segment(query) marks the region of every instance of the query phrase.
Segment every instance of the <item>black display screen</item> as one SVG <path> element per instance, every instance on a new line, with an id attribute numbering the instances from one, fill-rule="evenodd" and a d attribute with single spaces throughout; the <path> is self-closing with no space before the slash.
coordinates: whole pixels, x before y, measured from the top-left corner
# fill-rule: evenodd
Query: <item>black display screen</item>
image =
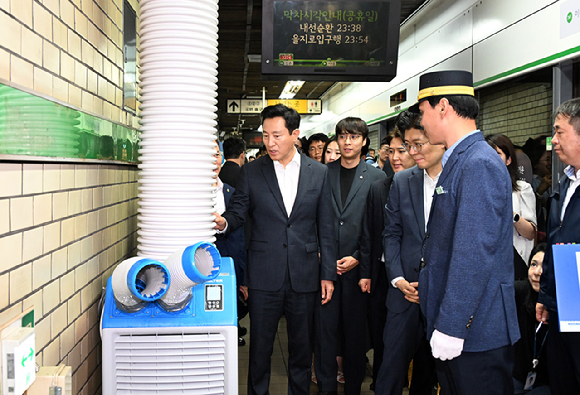
<path id="1" fill-rule="evenodd" d="M 396 74 L 399 33 L 400 1 L 370 0 L 357 2 L 353 1 L 312 0 L 306 1 L 264 0 L 263 21 L 263 37 L 262 74 L 313 75 L 313 78 L 302 78 L 306 80 L 321 79 L 325 75 L 339 75 L 341 80 L 371 80 L 390 81 Z"/>

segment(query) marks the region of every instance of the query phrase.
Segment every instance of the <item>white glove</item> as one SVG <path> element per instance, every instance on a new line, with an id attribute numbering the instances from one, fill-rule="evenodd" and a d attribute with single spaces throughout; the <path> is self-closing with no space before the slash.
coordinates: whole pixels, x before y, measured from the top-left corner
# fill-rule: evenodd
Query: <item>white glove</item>
<path id="1" fill-rule="evenodd" d="M 463 350 L 464 339 L 454 337 L 450 336 L 438 331 L 439 330 L 434 330 L 430 343 L 432 349 L 432 353 L 435 358 L 441 359 L 442 361 L 449 360 L 459 356 Z"/>

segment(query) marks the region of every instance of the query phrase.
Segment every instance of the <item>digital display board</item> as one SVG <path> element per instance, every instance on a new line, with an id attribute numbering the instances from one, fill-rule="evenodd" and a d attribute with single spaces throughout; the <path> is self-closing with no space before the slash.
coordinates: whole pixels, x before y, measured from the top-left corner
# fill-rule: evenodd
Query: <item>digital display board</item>
<path id="1" fill-rule="evenodd" d="M 305 1 L 263 0 L 262 73 L 266 75 L 286 75 L 293 78 L 305 80 L 378 81 L 390 81 L 396 74 L 399 35 L 400 1 L 375 0 L 353 1 L 311 0 Z"/>

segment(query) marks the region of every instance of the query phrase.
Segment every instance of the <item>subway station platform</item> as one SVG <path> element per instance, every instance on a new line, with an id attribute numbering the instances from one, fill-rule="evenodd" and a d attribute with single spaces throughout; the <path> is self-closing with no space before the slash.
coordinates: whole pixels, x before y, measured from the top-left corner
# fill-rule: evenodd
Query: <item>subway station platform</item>
<path id="1" fill-rule="evenodd" d="M 283 316 L 279 324 L 272 357 L 270 391 L 270 395 L 286 395 L 288 392 L 288 374 L 288 344 L 285 318 Z M 249 332 L 244 338 L 247 344 L 238 348 L 239 393 L 239 395 L 247 395 L 247 383 L 249 356 Z M 371 365 L 367 363 L 367 371 L 365 379 L 362 386 L 361 395 L 371 395 L 375 393 L 369 389 L 372 379 L 371 375 L 372 369 Z M 250 329 L 249 317 L 247 315 L 241 322 L 242 326 Z M 318 394 L 318 389 L 315 383 L 311 383 L 310 394 L 314 395 Z M 344 394 L 344 384 L 338 384 L 338 394 Z M 366 354 L 370 361 L 372 361 L 373 353 L 372 349 Z M 409 394 L 406 388 L 402 394 Z"/>

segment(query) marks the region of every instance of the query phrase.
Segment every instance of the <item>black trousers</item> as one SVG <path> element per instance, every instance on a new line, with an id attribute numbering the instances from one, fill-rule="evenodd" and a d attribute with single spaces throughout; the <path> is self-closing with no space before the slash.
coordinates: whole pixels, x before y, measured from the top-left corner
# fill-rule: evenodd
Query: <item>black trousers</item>
<path id="1" fill-rule="evenodd" d="M 253 289 L 249 290 L 248 304 L 250 319 L 250 350 L 247 394 L 258 395 L 269 394 L 269 387 L 273 347 L 280 317 L 284 314 L 287 322 L 288 342 L 288 394 L 297 395 L 309 395 L 311 367 L 311 353 L 313 342 L 313 327 L 314 305 L 320 292 L 298 293 L 292 290 L 288 275 L 287 274 L 283 287 L 278 291 L 273 292 L 261 291 Z"/>
<path id="2" fill-rule="evenodd" d="M 563 395 L 575 395 L 580 394 L 580 333 L 576 332 L 560 332 L 559 327 L 558 314 L 554 311 L 549 311 L 549 332 L 546 344 L 548 373 L 552 394 Z"/>
<path id="3" fill-rule="evenodd" d="M 395 313 L 388 311 L 384 333 L 384 353 L 383 360 L 376 385 L 376 395 L 398 395 L 402 394 L 405 379 L 411 360 L 413 360 L 413 373 L 409 395 L 431 395 L 433 387 L 436 382 L 435 363 L 430 346 L 427 340 L 419 304 L 411 304 L 405 312 Z M 394 288 L 388 292 L 401 292 Z"/>
<path id="4" fill-rule="evenodd" d="M 436 359 L 437 376 L 441 387 L 441 395 L 514 395 L 514 388 L 512 375 L 514 355 L 512 346 L 505 346 L 496 349 L 480 352 L 462 352 L 460 356 L 451 360 L 443 361 Z"/>
<path id="5" fill-rule="evenodd" d="M 380 262 L 379 267 L 379 271 L 376 283 L 371 283 L 371 292 L 368 299 L 369 307 L 369 320 L 371 339 L 371 345 L 374 350 L 373 357 L 373 381 L 376 383 L 381 365 L 383 360 L 383 334 L 385 326 L 387 314 L 386 301 L 387 293 L 390 284 L 388 284 L 384 262 Z"/>
<path id="6" fill-rule="evenodd" d="M 321 305 L 319 296 L 315 314 L 315 368 L 319 391 L 337 391 L 337 367 L 336 356 L 339 355 L 341 332 L 344 339 L 343 358 L 345 385 L 345 395 L 356 395 L 360 393 L 366 370 L 367 328 L 367 293 L 363 293 L 358 285 L 358 281 L 354 277 L 338 276 L 331 301 L 325 305 Z"/>

